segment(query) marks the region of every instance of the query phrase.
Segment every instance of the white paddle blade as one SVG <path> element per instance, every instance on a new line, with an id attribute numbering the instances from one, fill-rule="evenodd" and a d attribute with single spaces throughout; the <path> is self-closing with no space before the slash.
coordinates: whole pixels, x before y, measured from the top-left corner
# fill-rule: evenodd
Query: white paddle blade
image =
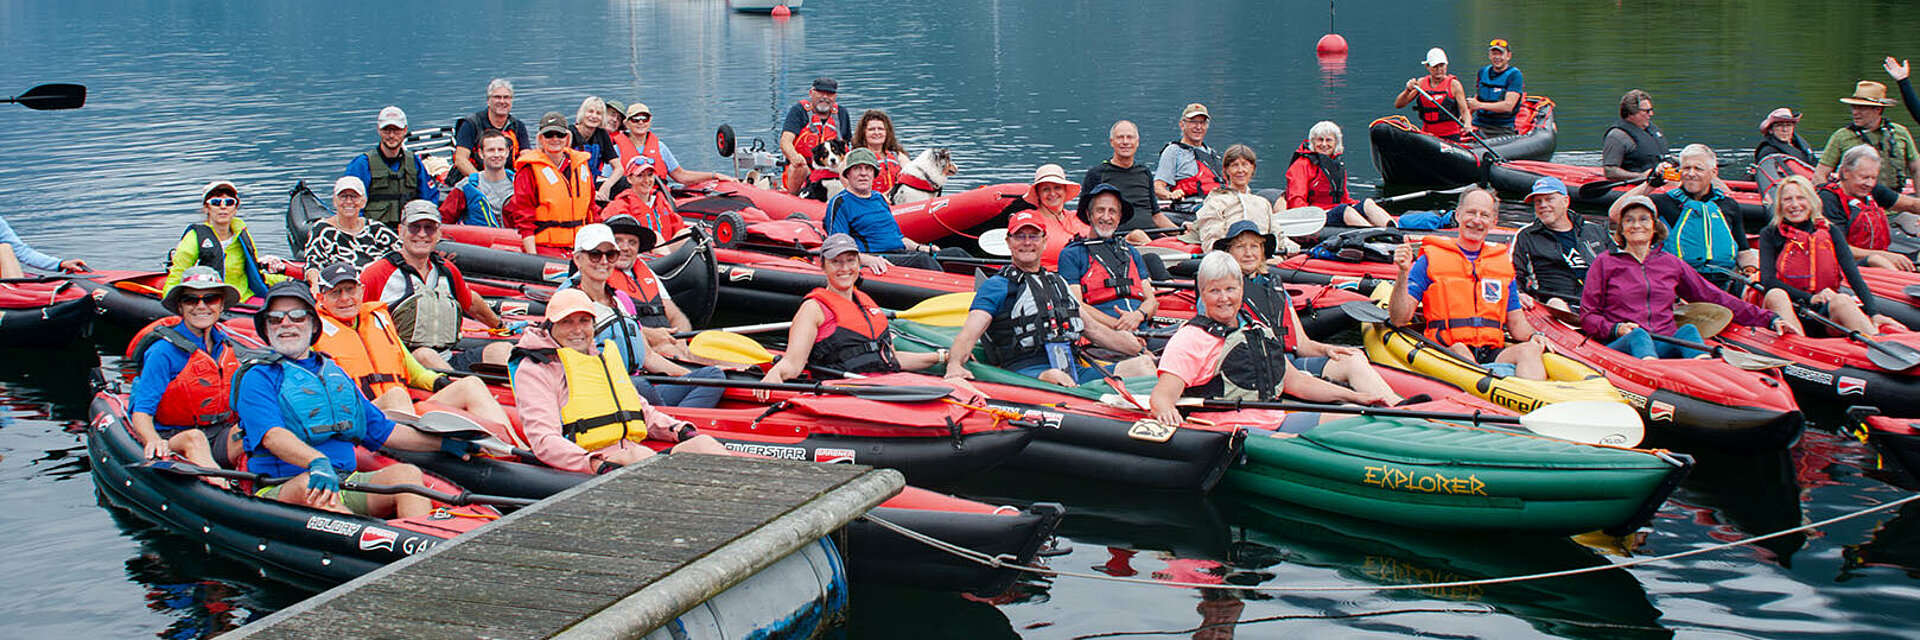
<path id="1" fill-rule="evenodd" d="M 468 436 L 468 439 L 489 452 L 499 455 L 512 455 L 513 446 L 504 441 L 480 424 L 463 415 L 445 411 L 430 411 L 420 416 L 414 426 L 421 431 L 445 435 L 458 434 Z"/>
<path id="2" fill-rule="evenodd" d="M 1143 254 L 1151 254 L 1160 256 L 1164 258 L 1169 258 L 1183 260 L 1194 258 L 1195 255 L 1180 249 L 1155 245 L 1141 245 L 1134 247 Z"/>
<path id="3" fill-rule="evenodd" d="M 1606 401 L 1578 401 L 1546 405 L 1520 417 L 1521 426 L 1537 434 L 1581 443 L 1626 447 L 1635 447 L 1645 438 L 1645 426 L 1636 410 L 1626 403 Z"/>
<path id="4" fill-rule="evenodd" d="M 1277 235 L 1292 237 L 1312 235 L 1319 232 L 1326 225 L 1327 211 L 1318 207 L 1306 206 L 1283 210 L 1272 214 L 1270 230 Z"/>
<path id="5" fill-rule="evenodd" d="M 1005 229 L 991 229 L 982 233 L 978 240 L 978 245 L 982 251 L 991 255 L 1003 257 L 1011 256 L 1011 252 L 1007 242 L 1007 233 Z"/>
<path id="6" fill-rule="evenodd" d="M 1749 353 L 1733 349 L 1723 348 L 1718 351 L 1721 359 L 1730 365 L 1741 369 L 1756 371 L 1775 369 L 1791 364 L 1791 361 L 1774 357 Z"/>

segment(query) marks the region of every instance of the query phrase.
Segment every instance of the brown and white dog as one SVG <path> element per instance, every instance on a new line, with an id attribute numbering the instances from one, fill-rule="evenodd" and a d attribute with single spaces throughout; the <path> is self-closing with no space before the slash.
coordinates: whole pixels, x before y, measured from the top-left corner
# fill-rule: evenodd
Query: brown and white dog
<path id="1" fill-rule="evenodd" d="M 940 196 L 947 179 L 958 172 L 948 148 L 932 148 L 922 152 L 903 168 L 897 177 L 893 191 L 887 194 L 893 205 L 923 201 Z"/>

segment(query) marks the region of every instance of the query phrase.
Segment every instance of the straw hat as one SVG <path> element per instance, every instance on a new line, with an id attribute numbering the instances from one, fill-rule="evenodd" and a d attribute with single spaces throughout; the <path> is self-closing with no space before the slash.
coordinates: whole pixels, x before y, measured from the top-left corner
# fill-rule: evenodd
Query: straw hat
<path id="1" fill-rule="evenodd" d="M 1897 104 L 1895 100 L 1887 98 L 1886 86 L 1881 83 L 1870 81 L 1862 81 L 1857 83 L 1855 91 L 1851 96 L 1838 100 L 1844 104 L 1875 107 L 1885 107 Z"/>
<path id="2" fill-rule="evenodd" d="M 1067 187 L 1067 199 L 1071 200 L 1079 195 L 1081 188 L 1079 184 L 1067 179 L 1064 169 L 1058 164 L 1045 164 L 1037 168 L 1029 188 L 1023 196 L 1023 200 L 1036 206 L 1040 204 L 1037 199 L 1037 188 L 1044 184 L 1058 184 Z"/>

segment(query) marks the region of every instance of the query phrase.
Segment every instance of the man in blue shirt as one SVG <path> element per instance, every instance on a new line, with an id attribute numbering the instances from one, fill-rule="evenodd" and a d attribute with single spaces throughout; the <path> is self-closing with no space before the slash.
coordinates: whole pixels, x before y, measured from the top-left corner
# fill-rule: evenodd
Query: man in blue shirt
<path id="1" fill-rule="evenodd" d="M 885 197 L 872 189 L 878 170 L 877 158 L 870 150 L 859 148 L 848 153 L 841 173 L 844 189 L 829 200 L 824 217 L 824 227 L 827 235 L 842 233 L 855 238 L 866 265 L 881 272 L 890 264 L 936 270 L 942 268 L 930 254 L 935 248 L 915 242 L 903 235 Z"/>
<path id="2" fill-rule="evenodd" d="M 1509 42 L 1504 39 L 1493 39 L 1489 45 L 1489 64 L 1478 71 L 1477 92 L 1467 98 L 1467 109 L 1474 111 L 1472 121 L 1482 136 L 1510 135 L 1517 132 L 1515 114 L 1525 94 L 1523 75 L 1518 68 L 1510 66 L 1511 55 Z"/>
<path id="3" fill-rule="evenodd" d="M 438 204 L 441 198 L 437 182 L 418 157 L 406 149 L 404 144 L 408 134 L 408 121 L 405 112 L 394 106 L 388 106 L 379 113 L 377 120 L 379 142 L 374 149 L 355 156 L 344 169 L 343 175 L 358 177 L 367 188 L 367 203 L 362 213 L 366 218 L 394 227 L 398 226 L 404 204 L 416 199 L 425 200 Z M 381 160 L 377 165 L 371 161 L 376 156 Z"/>
<path id="4" fill-rule="evenodd" d="M 72 273 L 86 272 L 91 270 L 81 259 L 60 259 L 35 250 L 14 232 L 4 218 L 0 218 L 0 278 L 18 278 L 26 276 L 21 265 L 43 271 L 60 271 Z"/>
<path id="5" fill-rule="evenodd" d="M 384 446 L 413 451 L 442 450 L 461 457 L 473 451 L 472 442 L 435 437 L 395 423 L 360 393 L 356 381 L 336 364 L 310 348 L 318 339 L 321 321 L 307 283 L 292 280 L 273 287 L 266 295 L 264 309 L 254 317 L 255 327 L 273 349 L 270 355 L 249 360 L 236 375 L 233 408 L 239 418 L 249 471 L 273 478 L 293 476 L 284 482 L 257 489 L 258 496 L 321 509 L 380 517 L 420 517 L 432 509 L 429 499 L 415 494 L 381 495 L 342 490 L 342 481 L 386 484 L 421 483 L 421 471 L 411 464 L 395 464 L 373 472 L 358 472 L 354 445 L 377 449 Z"/>
<path id="6" fill-rule="evenodd" d="M 1082 318 L 1124 332 L 1132 332 L 1154 314 L 1158 307 L 1154 289 L 1146 280 L 1148 269 L 1140 252 L 1119 235 L 1119 225 L 1133 214 L 1132 204 L 1124 199 L 1122 190 L 1112 184 L 1100 183 L 1081 197 L 1077 215 L 1093 229 L 1093 239 L 1075 239 L 1061 250 L 1058 264 L 1060 273 L 1081 303 Z"/>

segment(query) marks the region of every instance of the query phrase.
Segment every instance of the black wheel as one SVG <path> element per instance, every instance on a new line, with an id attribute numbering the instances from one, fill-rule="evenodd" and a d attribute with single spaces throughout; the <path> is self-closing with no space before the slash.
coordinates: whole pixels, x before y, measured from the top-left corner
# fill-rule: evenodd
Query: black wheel
<path id="1" fill-rule="evenodd" d="M 720 156 L 729 158 L 734 155 L 736 144 L 736 137 L 732 127 L 728 124 L 723 124 L 718 127 L 716 134 L 716 142 L 717 150 Z"/>
<path id="2" fill-rule="evenodd" d="M 744 237 L 746 233 L 744 220 L 737 211 L 728 211 L 717 214 L 710 219 L 714 245 L 723 248 L 731 248 L 737 245 Z"/>

